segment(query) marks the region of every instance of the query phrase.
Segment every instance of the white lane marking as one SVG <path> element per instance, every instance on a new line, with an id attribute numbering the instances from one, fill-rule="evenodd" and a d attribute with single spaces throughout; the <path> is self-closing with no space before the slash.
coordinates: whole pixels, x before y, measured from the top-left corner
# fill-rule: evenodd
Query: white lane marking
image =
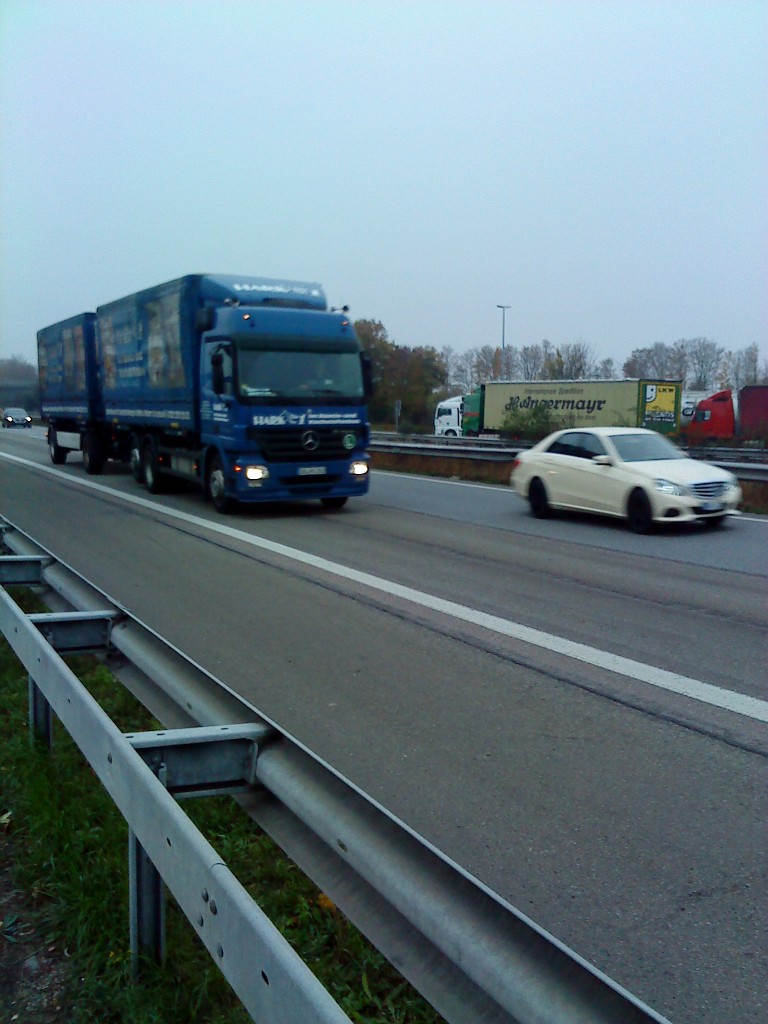
<path id="1" fill-rule="evenodd" d="M 768 723 L 768 702 L 608 652 L 434 596 L 285 545 L 218 523 L 163 506 L 142 497 L 125 494 L 94 482 L 69 475 L 61 471 L 0 452 L 0 457 L 60 478 L 63 482 L 90 489 L 191 525 L 196 526 L 270 552 L 422 607 L 585 663 L 759 721 Z"/>

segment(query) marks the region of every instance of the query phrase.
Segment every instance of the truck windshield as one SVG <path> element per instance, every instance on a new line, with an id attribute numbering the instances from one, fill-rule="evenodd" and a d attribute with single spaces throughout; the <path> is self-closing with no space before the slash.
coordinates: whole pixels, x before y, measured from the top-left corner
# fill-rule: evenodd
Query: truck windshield
<path id="1" fill-rule="evenodd" d="M 359 353 L 355 351 L 323 351 L 279 349 L 275 350 L 238 346 L 237 355 L 238 393 L 241 399 L 252 404 L 289 401 L 296 404 L 310 401 L 315 404 L 359 404 L 364 401 L 363 380 Z"/>

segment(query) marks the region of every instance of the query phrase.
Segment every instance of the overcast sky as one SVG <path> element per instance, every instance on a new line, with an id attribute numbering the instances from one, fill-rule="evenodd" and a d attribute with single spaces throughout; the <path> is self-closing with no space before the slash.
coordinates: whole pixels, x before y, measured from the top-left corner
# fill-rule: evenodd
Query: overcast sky
<path id="1" fill-rule="evenodd" d="M 320 281 L 332 304 L 348 303 L 354 318 L 378 319 L 399 345 L 466 348 L 501 343 L 502 305 L 506 305 L 506 344 L 587 342 L 597 357 L 623 362 L 633 348 L 703 335 L 734 351 L 756 342 L 768 357 L 768 3 L 764 0 L 411 0 L 273 0 L 4 0 L 0 9 L 2 260 L 0 355 L 35 359 L 37 329 L 139 289 L 189 273 L 220 272 Z"/>

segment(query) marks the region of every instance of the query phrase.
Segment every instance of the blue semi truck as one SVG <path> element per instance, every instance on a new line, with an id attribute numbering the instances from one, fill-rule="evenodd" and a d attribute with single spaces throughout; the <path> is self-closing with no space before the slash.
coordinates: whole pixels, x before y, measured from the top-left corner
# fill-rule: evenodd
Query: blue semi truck
<path id="1" fill-rule="evenodd" d="M 99 475 L 110 458 L 130 463 L 134 478 L 156 494 L 177 479 L 196 482 L 220 513 L 229 512 L 239 503 L 288 501 L 319 498 L 328 509 L 342 507 L 349 497 L 367 493 L 369 476 L 367 400 L 371 391 L 370 365 L 345 310 L 329 310 L 322 288 L 318 284 L 228 275 L 189 275 L 106 304 L 37 332 L 42 417 L 48 425 L 49 454 L 54 464 L 64 463 L 70 450 L 81 451 L 86 472 Z"/>

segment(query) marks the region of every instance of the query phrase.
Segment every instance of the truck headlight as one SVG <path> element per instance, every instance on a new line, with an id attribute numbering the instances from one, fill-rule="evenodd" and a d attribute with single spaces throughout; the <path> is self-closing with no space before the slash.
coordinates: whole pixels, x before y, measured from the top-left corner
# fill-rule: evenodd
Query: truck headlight
<path id="1" fill-rule="evenodd" d="M 367 474 L 369 470 L 368 463 L 364 461 L 355 461 L 350 464 L 349 470 L 352 475 L 357 476 L 363 476 Z"/>
<path id="2" fill-rule="evenodd" d="M 259 481 L 267 479 L 269 476 L 269 471 L 267 467 L 262 465 L 250 465 L 245 468 L 245 475 L 247 480 L 252 481 Z"/>
<path id="3" fill-rule="evenodd" d="M 678 496 L 690 496 L 691 492 L 688 488 L 680 484 L 662 478 L 655 480 L 655 488 L 666 494 Z"/>

